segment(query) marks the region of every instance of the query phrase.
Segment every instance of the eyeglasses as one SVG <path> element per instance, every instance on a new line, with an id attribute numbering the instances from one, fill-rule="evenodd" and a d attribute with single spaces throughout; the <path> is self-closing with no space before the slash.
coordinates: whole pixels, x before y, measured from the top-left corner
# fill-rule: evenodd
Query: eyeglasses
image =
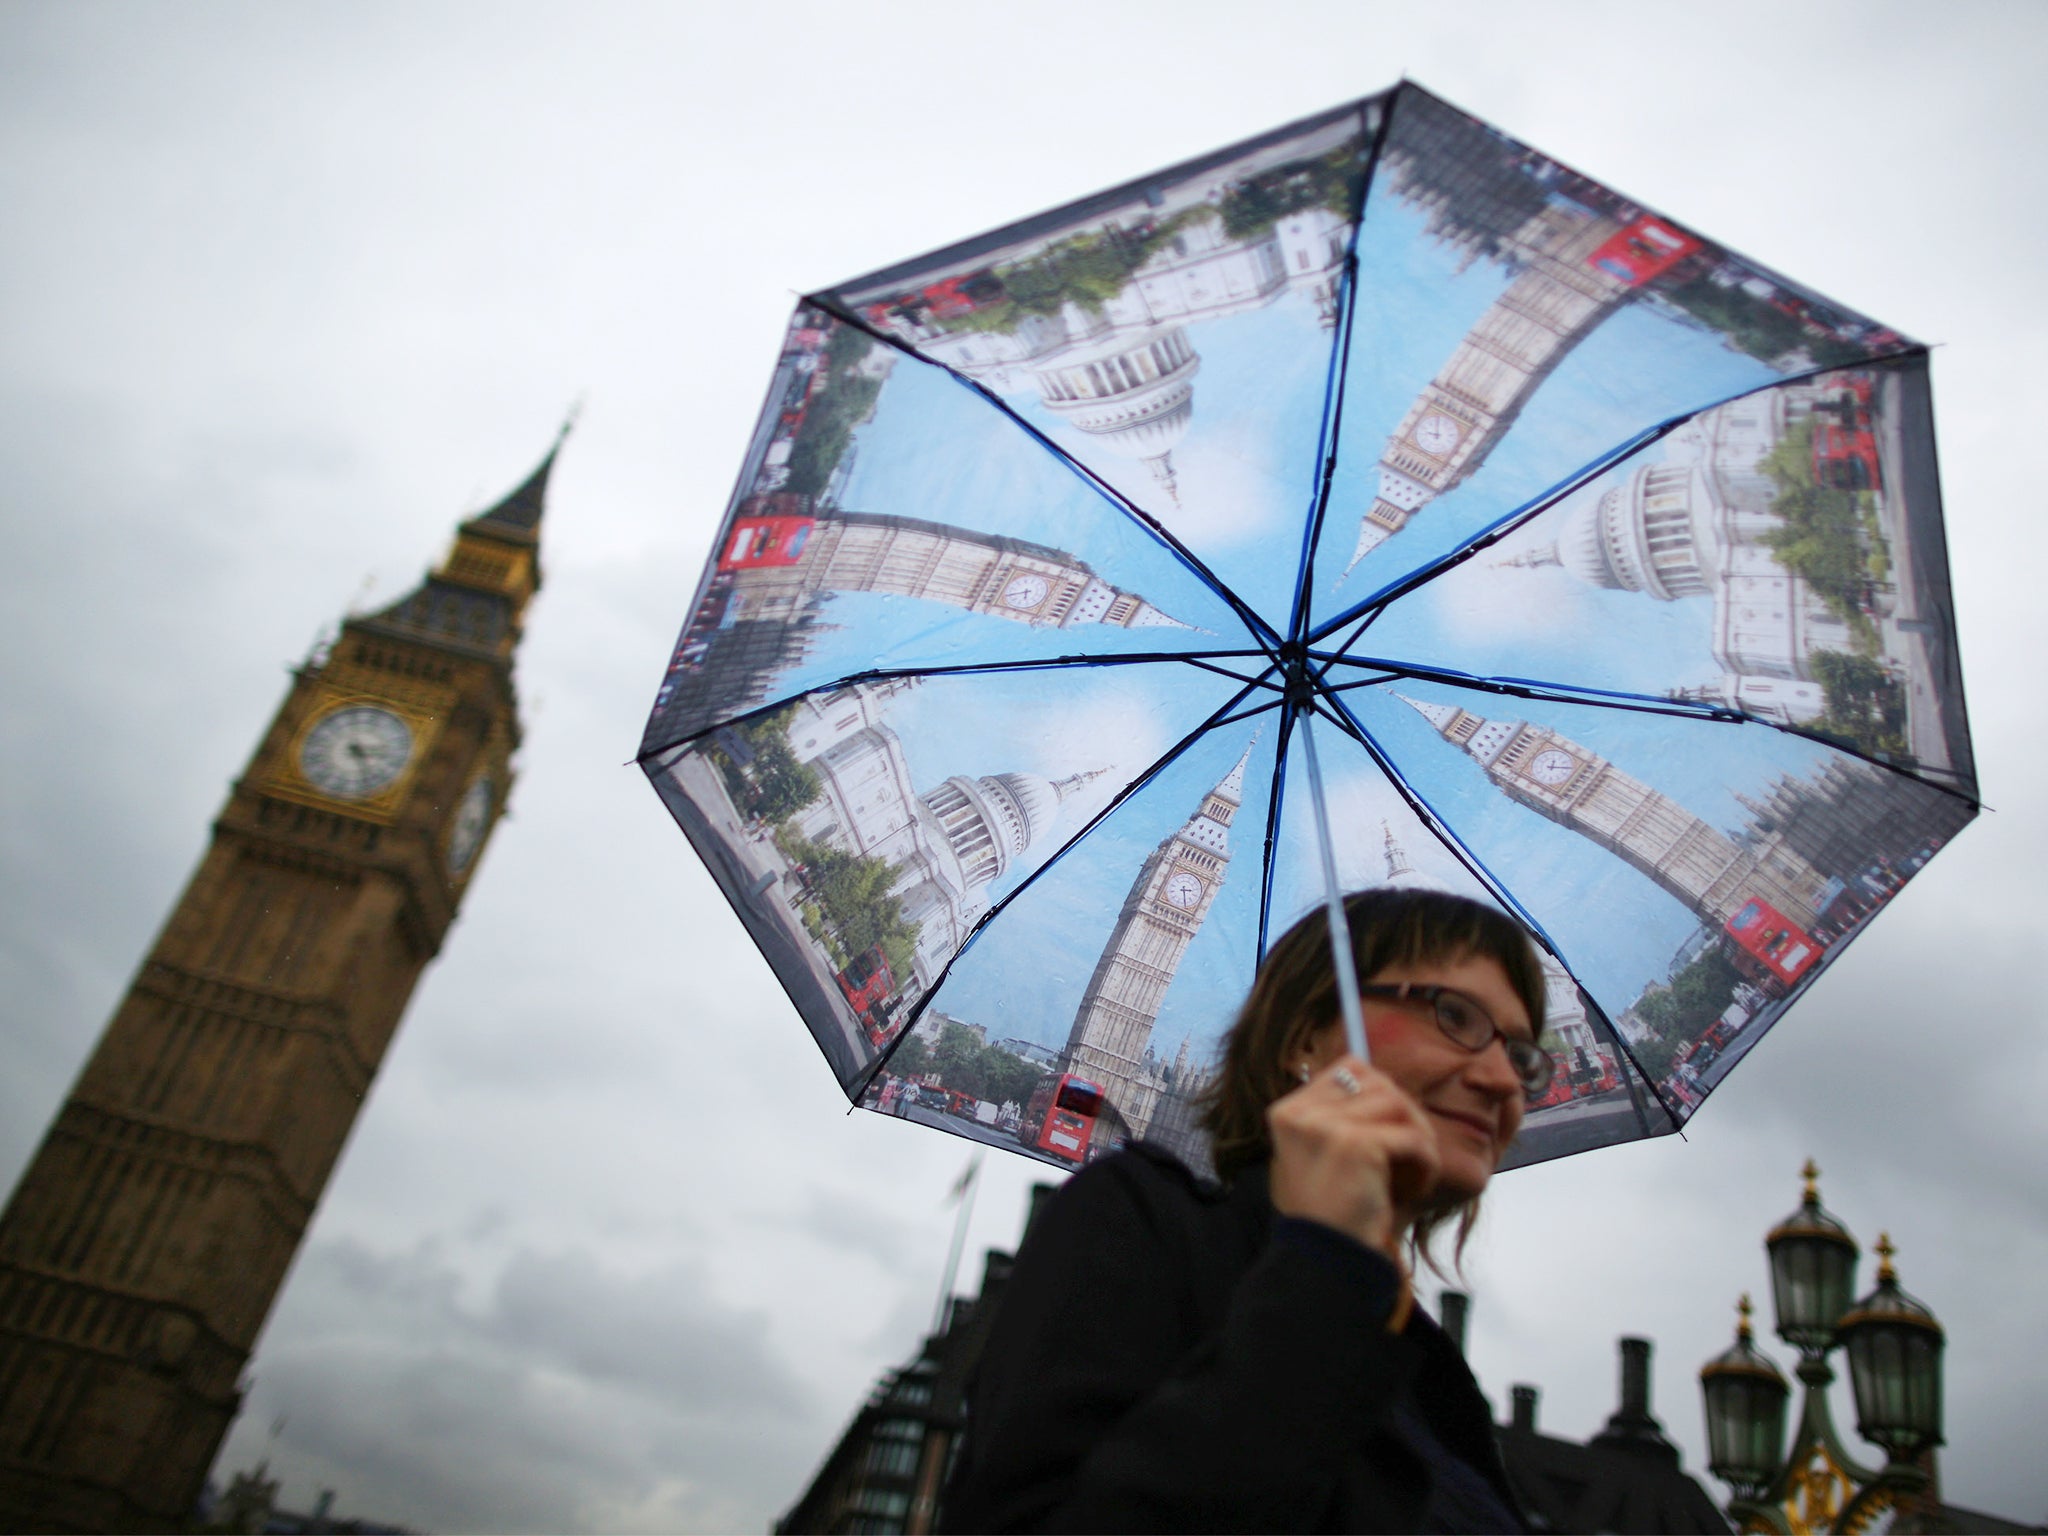
<path id="1" fill-rule="evenodd" d="M 1474 1053 L 1482 1052 L 1498 1037 L 1527 1097 L 1537 1098 L 1549 1087 L 1556 1067 L 1550 1054 L 1531 1040 L 1504 1031 L 1479 1002 L 1463 992 L 1440 985 L 1403 983 L 1360 985 L 1360 996 L 1429 1009 L 1440 1031 L 1452 1042 Z"/>

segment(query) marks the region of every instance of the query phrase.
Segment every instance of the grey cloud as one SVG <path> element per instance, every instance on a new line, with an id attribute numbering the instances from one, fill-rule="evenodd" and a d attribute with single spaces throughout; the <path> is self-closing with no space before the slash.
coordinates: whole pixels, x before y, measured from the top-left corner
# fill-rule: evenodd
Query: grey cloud
<path id="1" fill-rule="evenodd" d="M 721 1417 L 788 1416 L 804 1410 L 803 1391 L 768 1348 L 762 1316 L 721 1308 L 706 1292 L 700 1277 L 686 1270 L 672 1270 L 630 1280 L 604 1271 L 586 1255 L 521 1255 L 514 1259 L 499 1280 L 488 1328 L 492 1337 L 550 1357 L 588 1377 L 717 1404 Z"/>
<path id="2" fill-rule="evenodd" d="M 237 1440 L 300 1486 L 345 1486 L 351 1508 L 454 1530 L 603 1529 L 642 1507 L 663 1511 L 688 1528 L 716 1529 L 776 1479 L 790 1480 L 825 1427 L 804 1391 L 769 1345 L 761 1317 L 723 1306 L 686 1269 L 630 1276 L 579 1255 L 514 1254 L 479 1305 L 465 1302 L 463 1277 L 434 1244 L 397 1254 L 346 1241 L 318 1243 L 303 1257 L 293 1292 L 293 1340 L 264 1352 L 250 1405 L 236 1429 Z M 285 1430 L 268 1444 L 258 1437 L 281 1415 Z"/>
<path id="3" fill-rule="evenodd" d="M 873 1199 L 853 1196 L 843 1191 L 828 1192 L 814 1188 L 799 1221 L 801 1229 L 810 1236 L 864 1256 L 886 1271 L 899 1269 L 913 1251 L 915 1236 L 909 1225 L 885 1205 Z"/>

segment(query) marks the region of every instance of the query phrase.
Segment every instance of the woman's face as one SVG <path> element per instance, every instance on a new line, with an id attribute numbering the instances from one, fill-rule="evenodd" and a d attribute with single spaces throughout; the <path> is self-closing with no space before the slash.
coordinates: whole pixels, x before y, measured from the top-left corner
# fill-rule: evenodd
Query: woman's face
<path id="1" fill-rule="evenodd" d="M 1457 1205 L 1479 1196 L 1521 1125 L 1526 1101 L 1521 1083 L 1498 1039 L 1474 1053 L 1444 1036 L 1430 1007 L 1418 1000 L 1400 1002 L 1366 997 L 1362 1005 L 1373 1066 L 1410 1094 L 1423 1108 L 1436 1130 L 1441 1171 L 1433 1205 Z M 1455 989 L 1478 1002 L 1502 1030 L 1522 1038 L 1533 1038 L 1528 1012 L 1500 965 L 1491 958 L 1469 956 L 1458 959 L 1391 966 L 1368 979 L 1373 984 L 1432 985 Z M 1312 1037 L 1309 1061 L 1314 1071 L 1346 1052 L 1341 1024 L 1332 1023 Z"/>

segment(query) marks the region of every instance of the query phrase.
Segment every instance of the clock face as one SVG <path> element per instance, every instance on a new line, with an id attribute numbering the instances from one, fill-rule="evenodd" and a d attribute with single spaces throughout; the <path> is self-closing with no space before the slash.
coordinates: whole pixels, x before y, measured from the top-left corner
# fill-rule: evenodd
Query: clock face
<path id="1" fill-rule="evenodd" d="M 324 793 L 346 800 L 371 797 L 397 781 L 413 751 L 413 731 L 399 715 L 377 706 L 357 705 L 337 709 L 316 723 L 306 736 L 300 750 L 300 767 L 308 781 Z"/>
<path id="2" fill-rule="evenodd" d="M 1185 871 L 1176 871 L 1165 884 L 1163 893 L 1167 901 L 1179 908 L 1190 909 L 1196 906 L 1202 898 L 1205 888 L 1203 882 L 1195 876 Z"/>
<path id="3" fill-rule="evenodd" d="M 1537 754 L 1531 762 L 1528 772 L 1530 777 L 1540 784 L 1553 787 L 1568 781 L 1578 764 L 1571 754 L 1556 748 L 1549 748 Z"/>
<path id="4" fill-rule="evenodd" d="M 449 837 L 447 861 L 451 873 L 459 874 L 466 870 L 474 858 L 489 823 L 493 801 L 493 787 L 489 777 L 479 776 L 466 790 L 456 810 Z"/>
<path id="5" fill-rule="evenodd" d="M 1006 607 L 1019 610 L 1032 610 L 1043 602 L 1049 591 L 1049 583 L 1041 576 L 1026 573 L 1014 576 L 1004 588 L 1002 600 Z"/>
<path id="6" fill-rule="evenodd" d="M 1447 455 L 1457 444 L 1462 434 L 1459 424 L 1450 416 L 1438 412 L 1423 416 L 1411 433 L 1411 441 L 1426 452 L 1439 457 Z"/>

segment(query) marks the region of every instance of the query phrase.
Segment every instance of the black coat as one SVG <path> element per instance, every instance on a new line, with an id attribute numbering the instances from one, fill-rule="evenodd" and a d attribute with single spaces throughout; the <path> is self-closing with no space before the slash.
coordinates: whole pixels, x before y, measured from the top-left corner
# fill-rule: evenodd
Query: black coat
<path id="1" fill-rule="evenodd" d="M 971 1388 L 967 1436 L 943 1505 L 942 1526 L 953 1531 L 1420 1531 L 1432 1499 L 1432 1468 L 1392 1423 L 1404 1411 L 1470 1468 L 1506 1514 L 1516 1507 L 1502 1471 L 1489 1407 L 1452 1341 L 1418 1309 L 1398 1334 L 1386 1328 L 1401 1291 L 1398 1271 L 1383 1257 L 1324 1226 L 1274 1216 L 1262 1167 L 1240 1177 L 1227 1193 L 1198 1181 L 1170 1157 L 1139 1147 L 1081 1170 L 1047 1206 L 1022 1245 Z"/>

